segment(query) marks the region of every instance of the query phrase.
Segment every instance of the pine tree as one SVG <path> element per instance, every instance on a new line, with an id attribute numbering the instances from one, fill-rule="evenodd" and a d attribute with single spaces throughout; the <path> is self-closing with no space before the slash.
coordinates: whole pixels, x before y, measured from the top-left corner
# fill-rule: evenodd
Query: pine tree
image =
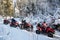
<path id="1" fill-rule="evenodd" d="M 2 10 L 1 14 L 7 16 L 13 16 L 13 10 L 12 1 L 10 0 L 2 0 L 1 6 L 2 6 L 1 10 Z M 3 13 L 2 14 L 2 12 L 3 12 Z"/>
<path id="2" fill-rule="evenodd" d="M 3 15 L 2 10 L 3 12 L 2 7 L 2 0 L 0 0 L 0 15 Z"/>

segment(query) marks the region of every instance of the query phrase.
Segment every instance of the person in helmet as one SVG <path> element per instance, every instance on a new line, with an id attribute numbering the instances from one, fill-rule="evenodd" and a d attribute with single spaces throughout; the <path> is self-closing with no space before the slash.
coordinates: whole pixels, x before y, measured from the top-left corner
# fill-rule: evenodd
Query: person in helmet
<path id="1" fill-rule="evenodd" d="M 42 27 L 45 28 L 47 27 L 47 23 L 45 21 L 42 23 Z"/>
<path id="2" fill-rule="evenodd" d="M 12 17 L 10 26 L 16 27 L 20 24 L 13 18 Z"/>
<path id="3" fill-rule="evenodd" d="M 39 22 L 37 25 L 39 28 L 41 26 Z"/>
<path id="4" fill-rule="evenodd" d="M 41 31 L 42 31 L 42 29 L 40 23 L 37 24 L 37 29 Z"/>
<path id="5" fill-rule="evenodd" d="M 15 22 L 14 23 L 17 21 L 13 18 L 12 17 L 11 22 Z"/>
<path id="6" fill-rule="evenodd" d="M 45 21 L 42 23 L 42 29 L 43 33 L 46 32 L 47 24 Z"/>

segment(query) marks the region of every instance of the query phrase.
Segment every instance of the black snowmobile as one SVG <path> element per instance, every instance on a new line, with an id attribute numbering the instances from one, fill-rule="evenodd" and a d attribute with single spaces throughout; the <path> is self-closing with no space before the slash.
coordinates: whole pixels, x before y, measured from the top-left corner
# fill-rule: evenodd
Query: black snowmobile
<path id="1" fill-rule="evenodd" d="M 60 31 L 60 24 L 54 24 L 53 26 L 55 27 L 53 28 L 59 31 Z"/>

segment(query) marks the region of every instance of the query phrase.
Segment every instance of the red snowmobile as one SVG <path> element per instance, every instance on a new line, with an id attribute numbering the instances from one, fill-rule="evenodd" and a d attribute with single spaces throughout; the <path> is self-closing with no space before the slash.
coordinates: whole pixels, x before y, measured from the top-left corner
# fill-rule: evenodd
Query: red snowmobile
<path id="1" fill-rule="evenodd" d="M 53 37 L 53 35 L 55 32 L 53 28 L 48 27 L 44 28 L 43 26 L 38 26 L 41 24 L 38 24 L 36 32 L 36 34 L 41 34 L 39 33 L 47 34 L 49 38 L 50 37 Z"/>
<path id="2" fill-rule="evenodd" d="M 3 23 L 6 24 L 10 23 L 10 21 L 6 19 L 5 20 L 4 18 Z"/>
<path id="3" fill-rule="evenodd" d="M 11 22 L 10 26 L 13 27 L 17 27 L 19 24 L 16 22 Z"/>
<path id="4" fill-rule="evenodd" d="M 20 24 L 14 19 L 13 18 L 10 24 L 11 27 L 16 27 Z"/>
<path id="5" fill-rule="evenodd" d="M 33 24 L 32 26 L 29 22 L 28 24 L 24 19 L 20 25 L 22 25 L 20 27 L 21 29 L 25 29 L 29 31 L 31 30 L 32 32 L 33 28 Z"/>

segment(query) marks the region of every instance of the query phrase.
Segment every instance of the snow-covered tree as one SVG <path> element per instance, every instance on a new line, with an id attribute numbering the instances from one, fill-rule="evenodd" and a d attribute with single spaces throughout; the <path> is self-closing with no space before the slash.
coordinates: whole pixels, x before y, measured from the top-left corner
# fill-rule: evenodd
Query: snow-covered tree
<path id="1" fill-rule="evenodd" d="M 33 16 L 37 14 L 37 12 L 36 7 L 34 3 L 29 4 L 32 6 L 30 6 L 28 5 L 26 9 L 27 9 L 26 13 L 30 14 L 34 15 Z"/>

